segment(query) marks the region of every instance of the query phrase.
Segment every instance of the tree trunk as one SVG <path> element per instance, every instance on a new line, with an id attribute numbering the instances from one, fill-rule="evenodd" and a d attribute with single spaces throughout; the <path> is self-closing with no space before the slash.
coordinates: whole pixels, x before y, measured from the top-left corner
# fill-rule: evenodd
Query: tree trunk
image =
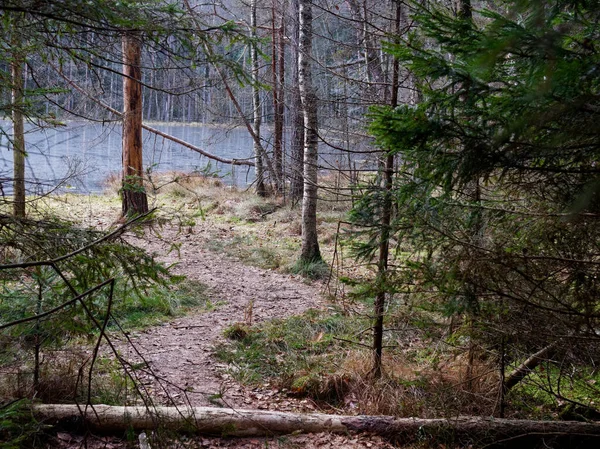
<path id="1" fill-rule="evenodd" d="M 471 0 L 458 0 L 458 10 L 459 8 L 458 15 L 461 17 L 465 19 L 472 19 L 472 9 Z"/>
<path id="2" fill-rule="evenodd" d="M 252 0 L 251 5 L 251 35 L 254 40 L 251 46 L 252 86 L 253 118 L 253 131 L 256 137 L 254 143 L 256 186 L 256 193 L 261 196 L 266 196 L 266 190 L 264 182 L 264 175 L 263 158 L 260 145 L 261 121 L 262 117 L 261 112 L 259 78 L 259 65 L 257 47 L 258 43 L 256 41 L 257 35 L 256 31 L 257 23 L 257 0 Z"/>
<path id="3" fill-rule="evenodd" d="M 276 1 L 273 0 L 272 9 L 272 73 L 273 95 L 274 128 L 273 145 L 273 151 L 274 167 L 278 174 L 280 182 L 276 187 L 279 192 L 283 192 L 284 187 L 283 166 L 283 127 L 284 113 L 283 82 L 284 54 L 283 25 L 283 20 L 281 20 L 281 25 L 278 29 L 276 26 L 277 20 L 281 14 L 277 14 Z"/>
<path id="4" fill-rule="evenodd" d="M 543 348 L 529 357 L 529 358 L 513 371 L 509 374 L 504 383 L 504 392 L 507 392 L 515 386 L 535 369 L 540 364 L 550 359 L 554 354 L 559 341 L 556 341 L 551 344 Z"/>
<path id="5" fill-rule="evenodd" d="M 318 160 L 318 138 L 317 101 L 312 81 L 311 65 L 312 49 L 312 5 L 310 0 L 299 0 L 299 84 L 304 120 L 304 149 L 303 172 L 304 176 L 302 212 L 302 243 L 301 262 L 309 263 L 322 260 L 318 243 L 316 214 L 317 206 Z"/>
<path id="6" fill-rule="evenodd" d="M 546 421 L 514 420 L 494 418 L 460 417 L 445 419 L 397 418 L 389 416 L 354 416 L 315 414 L 302 414 L 272 411 L 197 407 L 192 408 L 156 407 L 150 409 L 140 406 L 123 407 L 119 406 L 35 405 L 33 411 L 36 419 L 52 424 L 72 425 L 84 423 L 96 431 L 107 432 L 146 431 L 159 428 L 177 431 L 193 431 L 199 434 L 224 435 L 241 437 L 279 434 L 328 432 L 345 434 L 351 431 L 372 433 L 400 442 L 431 440 L 463 445 L 474 444 L 478 447 L 495 442 L 501 448 L 504 441 L 508 445 L 530 443 L 521 447 L 532 447 L 532 443 L 542 440 L 548 442 L 559 438 L 566 443 L 563 447 L 568 447 L 576 441 L 583 447 L 582 443 L 596 441 L 600 438 L 600 424 L 568 421 Z"/>
<path id="7" fill-rule="evenodd" d="M 382 371 L 383 337 L 384 328 L 383 325 L 385 301 L 387 286 L 390 229 L 392 213 L 392 196 L 394 165 L 394 155 L 388 152 L 385 159 L 383 183 L 383 202 L 381 212 L 381 230 L 379 244 L 379 249 L 377 283 L 377 292 L 374 309 L 375 317 L 373 329 L 373 366 L 371 372 L 372 377 L 377 378 L 381 377 Z M 399 77 L 399 62 L 397 58 L 394 58 L 393 65 L 393 77 L 391 89 L 391 106 L 396 108 L 398 101 Z M 396 8 L 395 32 L 398 36 L 400 31 L 401 11 L 401 4 L 397 3 Z"/>
<path id="8" fill-rule="evenodd" d="M 468 303 L 467 315 L 466 319 L 468 328 L 469 338 L 466 373 L 465 372 L 467 391 L 473 391 L 473 374 L 476 346 L 474 341 L 475 335 L 475 322 L 477 313 L 480 294 L 480 287 L 475 283 L 467 283 L 463 288 L 463 293 Z M 483 247 L 483 221 L 481 211 L 481 190 L 479 178 L 475 178 L 464 187 L 469 199 L 476 206 L 470 226 L 471 238 L 475 247 Z M 470 0 L 459 0 L 459 7 L 458 16 L 465 20 L 472 20 L 471 5 Z M 468 80 L 464 83 L 468 91 Z M 467 101 L 466 95 L 461 101 Z"/>
<path id="9" fill-rule="evenodd" d="M 382 67 L 381 60 L 373 39 L 373 34 L 369 30 L 370 25 L 369 20 L 369 13 L 367 5 L 367 0 L 362 0 L 362 4 L 358 4 L 358 0 L 349 0 L 348 4 L 356 21 L 361 24 L 361 28 L 359 32 L 360 40 L 363 46 L 362 52 L 365 63 L 365 72 L 367 85 L 365 91 L 368 103 L 380 103 L 384 97 L 384 75 Z"/>
<path id="10" fill-rule="evenodd" d="M 123 84 L 124 109 L 123 116 L 123 145 L 122 149 L 123 163 L 122 196 L 122 217 L 146 213 L 148 209 L 147 198 L 143 183 L 142 132 L 142 100 L 141 75 L 141 43 L 139 37 L 132 33 L 126 33 L 122 39 L 123 61 L 123 69 L 124 73 Z"/>
<path id="11" fill-rule="evenodd" d="M 16 36 L 16 30 L 13 29 L 13 34 L 11 41 L 13 49 L 11 65 L 12 91 L 12 110 L 13 132 L 13 209 L 15 217 L 25 217 L 26 210 L 25 187 L 25 150 L 23 102 L 24 98 L 24 86 L 23 67 L 24 63 L 22 55 L 19 50 L 20 44 L 19 40 Z M 17 27 L 17 23 L 13 23 L 13 28 Z"/>
<path id="12" fill-rule="evenodd" d="M 290 105 L 291 127 L 290 147 L 291 152 L 290 163 L 290 197 L 294 203 L 300 200 L 303 194 L 303 171 L 304 149 L 304 123 L 298 77 L 299 75 L 299 69 L 298 65 L 299 59 L 298 47 L 299 35 L 299 31 L 298 20 L 291 20 L 292 26 L 290 37 L 292 43 L 291 48 L 293 53 L 292 62 L 292 77 L 290 97 Z M 291 13 L 295 18 L 299 17 L 299 0 L 292 0 L 291 5 Z"/>

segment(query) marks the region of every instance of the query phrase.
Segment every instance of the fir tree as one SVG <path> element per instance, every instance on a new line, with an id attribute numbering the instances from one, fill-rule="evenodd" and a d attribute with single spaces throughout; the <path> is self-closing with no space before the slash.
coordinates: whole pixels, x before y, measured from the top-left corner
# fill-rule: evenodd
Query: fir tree
<path id="1" fill-rule="evenodd" d="M 414 76 L 423 101 L 416 106 L 379 107 L 374 110 L 371 130 L 380 146 L 400 156 L 401 166 L 396 175 L 394 198 L 398 210 L 391 233 L 398 256 L 396 282 L 387 289 L 405 292 L 408 302 L 460 319 L 466 313 L 475 318 L 475 328 L 468 338 L 482 348 L 496 351 L 507 342 L 507 350 L 517 362 L 542 348 L 552 347 L 545 359 L 560 352 L 561 368 L 569 361 L 581 375 L 586 365 L 600 356 L 592 344 L 599 328 L 598 277 L 600 269 L 600 207 L 599 60 L 597 45 L 600 30 L 598 1 L 507 1 L 488 3 L 490 9 L 473 10 L 472 17 L 457 14 L 438 5 L 412 3 L 418 31 L 400 43 L 390 43 L 387 48 Z M 354 223 L 367 225 L 367 237 L 357 249 L 362 257 L 370 257 L 376 249 L 377 224 L 370 220 L 381 204 L 381 193 L 376 190 L 361 198 L 353 212 Z"/>

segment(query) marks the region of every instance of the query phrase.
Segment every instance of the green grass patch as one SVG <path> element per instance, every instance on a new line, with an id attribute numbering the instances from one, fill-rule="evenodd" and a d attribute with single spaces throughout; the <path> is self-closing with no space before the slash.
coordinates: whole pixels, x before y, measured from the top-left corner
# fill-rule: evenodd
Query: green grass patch
<path id="1" fill-rule="evenodd" d="M 213 310 L 216 306 L 211 301 L 206 286 L 198 281 L 178 280 L 170 284 L 152 284 L 143 286 L 123 288 L 117 280 L 113 296 L 111 313 L 118 321 L 121 326 L 127 329 L 146 327 L 193 310 Z M 83 309 L 76 304 L 38 321 L 33 321 L 3 331 L 4 335 L 18 335 L 24 338 L 30 337 L 40 332 L 45 340 L 51 337 L 53 327 L 64 333 L 75 334 L 94 332 L 93 326 Z M 52 299 L 52 290 L 47 290 L 46 295 L 40 300 L 36 295 L 35 289 L 26 287 L 14 288 L 5 283 L 4 294 L 0 295 L 0 325 L 41 313 L 55 306 L 59 297 Z M 97 294 L 84 299 L 86 305 L 99 322 L 103 321 L 109 300 L 107 287 Z M 115 322 L 109 324 L 110 328 L 116 326 Z"/>
<path id="2" fill-rule="evenodd" d="M 301 315 L 281 320 L 274 320 L 258 326 L 246 327 L 240 332 L 239 326 L 228 328 L 224 333 L 232 340 L 215 348 L 217 357 L 230 365 L 229 371 L 239 382 L 253 384 L 268 381 L 273 384 L 299 394 L 307 394 L 318 397 L 325 393 L 322 388 L 327 382 L 327 378 L 338 370 L 353 339 L 367 325 L 365 319 L 360 317 L 348 317 L 338 312 L 310 310 Z"/>
<path id="3" fill-rule="evenodd" d="M 322 279 L 326 278 L 330 272 L 330 268 L 328 264 L 321 259 L 320 260 L 308 262 L 302 260 L 298 260 L 290 269 L 290 272 L 294 274 L 298 274 L 304 277 L 315 280 Z"/>
<path id="4" fill-rule="evenodd" d="M 211 302 L 207 286 L 197 281 L 184 280 L 172 285 L 153 285 L 144 290 L 136 297 L 126 295 L 117 300 L 113 311 L 113 315 L 122 327 L 128 329 L 141 328 L 156 324 L 176 316 L 180 316 L 193 310 L 200 311 L 207 311 L 214 310 L 215 304 Z"/>

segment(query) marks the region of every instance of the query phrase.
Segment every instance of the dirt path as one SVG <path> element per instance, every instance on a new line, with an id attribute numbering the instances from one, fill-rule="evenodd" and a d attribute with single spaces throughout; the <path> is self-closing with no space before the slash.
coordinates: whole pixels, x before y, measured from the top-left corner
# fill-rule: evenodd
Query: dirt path
<path id="1" fill-rule="evenodd" d="M 167 264 L 178 263 L 173 272 L 184 275 L 189 279 L 201 282 L 209 287 L 211 300 L 216 306 L 214 310 L 185 317 L 131 335 L 132 342 L 141 353 L 160 382 L 152 378 L 151 374 L 143 374 L 144 379 L 153 396 L 161 404 L 174 404 L 210 405 L 216 402 L 238 407 L 260 406 L 267 409 L 266 404 L 277 403 L 279 410 L 291 409 L 291 402 L 287 404 L 283 401 L 260 401 L 264 395 L 259 391 L 243 389 L 235 384 L 211 354 L 216 343 L 224 341 L 223 330 L 235 322 L 244 322 L 251 312 L 253 322 L 294 315 L 323 304 L 318 285 L 307 285 L 301 278 L 247 266 L 239 262 L 207 250 L 205 243 L 207 236 L 201 231 L 177 236 L 177 241 L 181 243 L 180 251 L 168 253 L 169 246 L 168 241 L 175 237 L 175 229 L 164 229 L 160 232 L 164 240 L 146 237 L 143 243 L 146 249 L 159 255 L 158 259 Z M 128 359 L 138 361 L 132 348 L 121 344 L 121 349 Z M 304 401 L 309 409 L 311 405 Z"/>
<path id="2" fill-rule="evenodd" d="M 193 233 L 177 235 L 175 229 L 161 229 L 162 240 L 146 236 L 142 239 L 131 241 L 157 254 L 159 260 L 167 264 L 178 263 L 173 272 L 203 283 L 211 289 L 211 301 L 218 306 L 213 310 L 176 319 L 171 322 L 129 335 L 130 339 L 149 365 L 152 373 L 141 371 L 142 382 L 156 404 L 173 405 L 185 404 L 200 405 L 218 405 L 236 408 L 255 408 L 288 411 L 316 411 L 314 404 L 308 400 L 292 399 L 266 385 L 250 389 L 236 383 L 212 354 L 215 345 L 224 340 L 223 331 L 227 326 L 245 319 L 251 304 L 253 322 L 296 315 L 310 308 L 324 307 L 319 284 L 307 285 L 301 278 L 247 266 L 238 261 L 222 256 L 206 249 L 207 239 L 215 238 L 215 229 L 195 229 Z M 219 448 L 242 449 L 279 448 L 335 449 L 340 448 L 356 449 L 363 448 L 384 449 L 394 447 L 378 436 L 359 434 L 340 435 L 323 434 L 291 435 L 265 438 L 238 438 L 192 437 L 167 444 L 168 448 Z M 118 439 L 109 440 L 105 437 L 87 443 L 90 448 L 125 448 L 125 443 Z M 134 350 L 122 339 L 117 345 L 126 359 L 132 362 L 140 361 Z M 74 436 L 67 433 L 63 442 L 57 436 L 53 447 L 72 449 L 79 442 L 70 440 Z M 182 243 L 179 252 L 168 252 L 170 240 Z"/>

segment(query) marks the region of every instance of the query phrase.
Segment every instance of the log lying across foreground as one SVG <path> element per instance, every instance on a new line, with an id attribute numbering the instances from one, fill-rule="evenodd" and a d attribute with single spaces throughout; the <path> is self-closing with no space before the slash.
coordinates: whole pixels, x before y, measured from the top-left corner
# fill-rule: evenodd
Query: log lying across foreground
<path id="1" fill-rule="evenodd" d="M 155 407 L 151 409 L 139 406 L 110 406 L 104 405 L 86 406 L 66 405 L 35 405 L 34 410 L 35 417 L 49 424 L 74 424 L 85 425 L 94 430 L 108 433 L 121 432 L 131 429 L 140 432 L 159 428 L 211 435 L 234 436 L 261 436 L 277 434 L 329 432 L 336 433 L 346 433 L 350 431 L 374 433 L 397 441 L 408 441 L 431 438 L 436 440 L 453 441 L 497 442 L 546 438 L 559 438 L 597 440 L 600 436 L 600 423 L 518 420 L 472 417 L 460 417 L 449 419 L 397 418 L 386 416 L 353 416 L 318 414 L 306 414 L 257 410 L 198 407 L 189 408 L 165 407 Z"/>

